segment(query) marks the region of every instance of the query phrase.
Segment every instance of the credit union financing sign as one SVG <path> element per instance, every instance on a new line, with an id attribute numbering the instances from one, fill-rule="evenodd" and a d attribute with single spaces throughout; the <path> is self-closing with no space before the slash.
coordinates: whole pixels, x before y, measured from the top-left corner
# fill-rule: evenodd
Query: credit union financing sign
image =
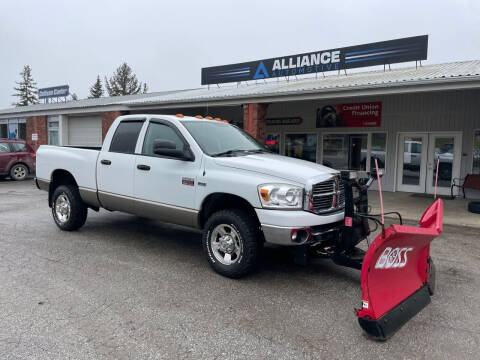
<path id="1" fill-rule="evenodd" d="M 283 57 L 266 59 L 242 63 L 202 68 L 202 85 L 265 79 L 278 77 L 299 75 L 378 65 L 389 64 L 427 59 L 428 35 L 419 36 L 386 41 L 301 54 Z"/>
<path id="2" fill-rule="evenodd" d="M 38 95 L 39 99 L 43 99 L 61 97 L 65 97 L 69 95 L 69 85 L 65 85 L 61 86 L 58 86 L 46 88 L 39 89 L 38 91 Z"/>

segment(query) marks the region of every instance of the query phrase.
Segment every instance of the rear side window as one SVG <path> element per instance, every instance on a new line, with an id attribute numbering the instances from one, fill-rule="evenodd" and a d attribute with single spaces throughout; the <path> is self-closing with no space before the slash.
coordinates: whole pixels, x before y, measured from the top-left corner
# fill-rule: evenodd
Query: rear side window
<path id="1" fill-rule="evenodd" d="M 13 146 L 14 152 L 28 152 L 27 146 L 23 143 L 12 143 L 11 145 Z"/>
<path id="2" fill-rule="evenodd" d="M 7 153 L 11 152 L 9 147 L 8 143 L 4 142 L 0 142 L 0 153 Z"/>
<path id="3" fill-rule="evenodd" d="M 134 153 L 139 134 L 141 129 L 144 122 L 142 121 L 124 121 L 119 124 L 116 130 L 111 143 L 109 151 L 111 152 L 126 153 Z"/>

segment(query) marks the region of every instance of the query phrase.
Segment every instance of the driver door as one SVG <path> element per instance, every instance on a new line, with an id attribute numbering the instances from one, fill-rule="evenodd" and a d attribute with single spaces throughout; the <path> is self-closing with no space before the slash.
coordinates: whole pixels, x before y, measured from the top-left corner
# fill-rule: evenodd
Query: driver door
<path id="1" fill-rule="evenodd" d="M 166 140 L 174 142 L 177 149 L 183 149 L 186 141 L 180 131 L 169 121 L 152 119 L 149 123 L 146 131 L 141 153 L 136 156 L 134 175 L 134 190 L 136 213 L 142 216 L 158 219 L 167 222 L 190 226 L 194 227 L 198 211 L 194 210 L 195 193 L 201 162 L 201 156 L 197 153 L 192 162 L 172 157 L 156 155 L 153 151 L 154 140 Z"/>

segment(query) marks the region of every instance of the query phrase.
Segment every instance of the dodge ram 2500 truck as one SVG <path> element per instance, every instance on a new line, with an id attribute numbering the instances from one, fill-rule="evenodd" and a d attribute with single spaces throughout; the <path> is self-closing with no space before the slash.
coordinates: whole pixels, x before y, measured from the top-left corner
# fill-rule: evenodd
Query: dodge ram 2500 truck
<path id="1" fill-rule="evenodd" d="M 203 248 L 208 261 L 215 271 L 229 277 L 239 277 L 247 273 L 255 265 L 264 242 L 283 245 L 296 246 L 319 241 L 320 235 L 343 224 L 345 199 L 343 186 L 338 171 L 317 164 L 272 153 L 241 129 L 226 122 L 186 116 L 180 115 L 131 115 L 118 117 L 109 129 L 101 149 L 49 146 L 42 145 L 37 152 L 37 187 L 49 192 L 48 201 L 55 222 L 60 229 L 69 231 L 79 229 L 86 221 L 88 208 L 124 212 L 203 230 Z"/>

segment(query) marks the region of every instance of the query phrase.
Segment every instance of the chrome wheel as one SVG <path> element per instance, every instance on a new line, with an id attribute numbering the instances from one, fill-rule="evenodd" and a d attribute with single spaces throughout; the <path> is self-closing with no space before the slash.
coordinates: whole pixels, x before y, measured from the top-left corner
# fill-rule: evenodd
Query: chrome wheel
<path id="1" fill-rule="evenodd" d="M 13 169 L 12 174 L 15 179 L 20 180 L 26 177 L 27 175 L 27 171 L 25 167 L 23 166 L 15 166 Z"/>
<path id="2" fill-rule="evenodd" d="M 243 245 L 240 237 L 237 231 L 230 225 L 224 224 L 220 224 L 214 228 L 210 236 L 210 245 L 214 256 L 219 262 L 225 265 L 231 265 L 237 262 L 241 254 Z"/>
<path id="3" fill-rule="evenodd" d="M 71 211 L 71 206 L 67 196 L 63 193 L 57 197 L 57 198 L 55 202 L 55 215 L 57 219 L 60 223 L 64 223 L 68 221 L 70 219 Z"/>

